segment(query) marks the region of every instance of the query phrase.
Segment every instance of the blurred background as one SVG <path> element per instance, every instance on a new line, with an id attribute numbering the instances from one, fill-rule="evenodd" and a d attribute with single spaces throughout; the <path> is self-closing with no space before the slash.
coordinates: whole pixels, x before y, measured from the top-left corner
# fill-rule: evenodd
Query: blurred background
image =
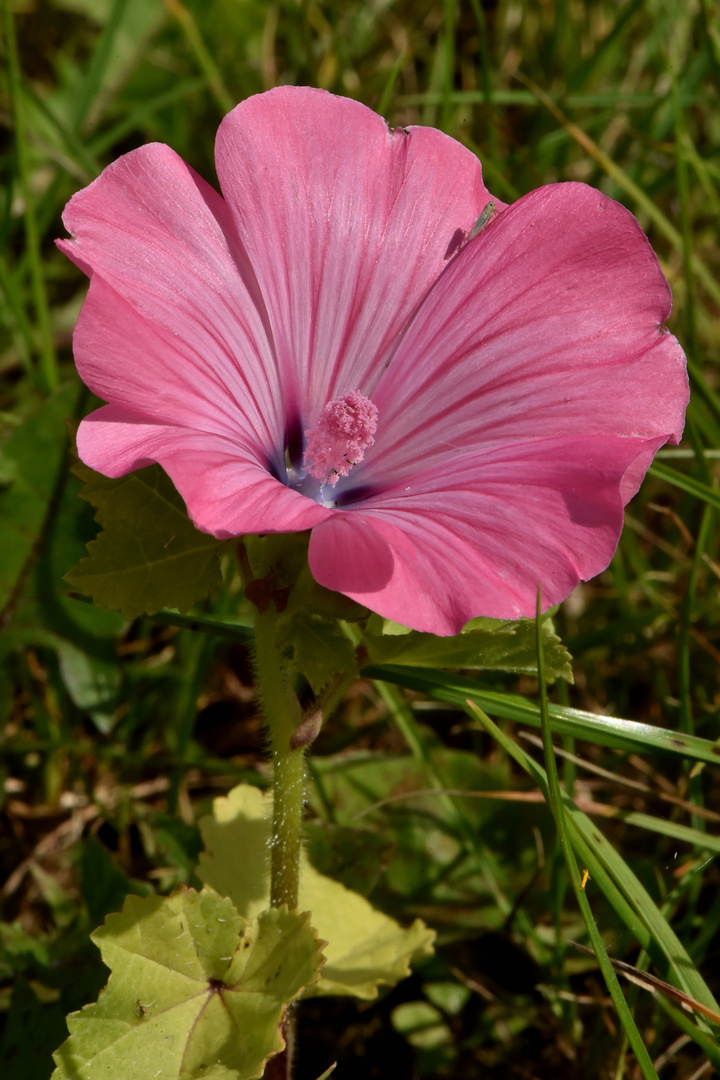
<path id="1" fill-rule="evenodd" d="M 87 281 L 54 247 L 65 201 L 119 155 L 152 139 L 166 142 L 214 184 L 213 143 L 219 121 L 239 100 L 282 83 L 314 85 L 361 101 L 396 125 L 437 125 L 479 155 L 489 189 L 505 202 L 552 181 L 584 180 L 627 205 L 649 236 L 675 294 L 671 327 L 687 351 L 694 391 L 682 448 L 666 451 L 629 508 L 620 548 L 608 572 L 576 591 L 558 612 L 557 627 L 574 658 L 575 683 L 552 688 L 555 702 L 717 740 L 720 646 L 717 459 L 720 446 L 718 230 L 720 203 L 720 5 L 714 0 L 287 0 L 189 0 L 3 0 L 0 88 L 0 815 L 0 1059 L 5 1080 L 46 1080 L 52 1069 L 51 1053 L 66 1037 L 65 1014 L 94 998 L 108 976 L 87 936 L 126 896 L 195 882 L 199 817 L 236 782 L 268 782 L 248 650 L 145 619 L 133 623 L 73 598 L 63 580 L 98 529 L 70 471 L 68 422 L 93 406 L 74 373 L 70 340 Z M 297 1079 L 313 1080 L 336 1059 L 338 1078 L 614 1078 L 638 1076 L 594 960 L 566 944 L 584 931 L 564 874 L 550 815 L 500 749 L 452 707 L 367 681 L 358 684 L 315 745 L 308 837 L 314 862 L 405 923 L 419 914 L 439 931 L 438 955 L 375 1005 L 320 999 L 300 1008 Z M 601 806 L 602 829 L 633 869 L 715 991 L 720 990 L 719 789 L 717 771 L 652 749 L 642 753 L 567 740 L 564 780 L 579 800 Z M 713 1072 L 706 1046 L 653 996 L 634 985 L 627 996 L 662 1080 L 690 1080 Z M 334 806 L 364 811 L 390 792 L 423 788 L 435 761 L 450 787 L 502 790 L 507 799 L 463 801 L 463 819 L 483 841 L 468 854 L 454 810 L 433 797 L 391 804 L 357 821 Z M 644 968 L 649 962 L 596 887 L 592 904 L 611 954 Z M 488 676 L 483 682 L 497 692 L 537 696 L 533 679 Z M 408 748 L 408 724 L 421 733 L 430 764 Z"/>

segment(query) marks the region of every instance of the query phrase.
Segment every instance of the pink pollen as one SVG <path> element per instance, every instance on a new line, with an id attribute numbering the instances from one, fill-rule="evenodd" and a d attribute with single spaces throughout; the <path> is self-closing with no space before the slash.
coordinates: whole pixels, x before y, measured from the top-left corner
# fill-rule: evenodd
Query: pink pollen
<path id="1" fill-rule="evenodd" d="M 352 391 L 326 404 L 315 427 L 305 432 L 307 443 L 305 454 L 305 465 L 309 474 L 334 488 L 340 478 L 348 475 L 352 467 L 363 460 L 365 450 L 374 444 L 374 434 L 377 427 L 378 409 L 372 402 L 357 391 Z"/>

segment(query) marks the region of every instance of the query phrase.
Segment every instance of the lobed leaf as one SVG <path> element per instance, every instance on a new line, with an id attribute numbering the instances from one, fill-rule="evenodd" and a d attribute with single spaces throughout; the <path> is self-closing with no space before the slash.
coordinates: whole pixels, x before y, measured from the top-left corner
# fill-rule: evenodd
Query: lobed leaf
<path id="1" fill-rule="evenodd" d="M 325 950 L 326 961 L 320 980 L 308 992 L 312 995 L 340 994 L 370 1000 L 376 997 L 381 985 L 394 985 L 409 974 L 412 961 L 430 955 L 435 935 L 419 918 L 406 931 L 394 920 L 373 908 L 365 898 L 315 871 L 304 853 L 301 864 L 299 908 L 308 910 L 318 932 L 327 942 Z M 229 897 L 242 915 L 248 919 L 267 906 L 270 889 L 270 876 L 267 856 L 272 809 L 271 797 L 248 785 L 238 785 L 227 797 L 215 799 L 213 816 L 202 818 L 199 825 L 207 850 L 199 856 L 198 877 L 218 892 Z"/>
<path id="2" fill-rule="evenodd" d="M 410 665 L 420 667 L 449 667 L 482 670 L 500 670 L 515 673 L 535 674 L 537 670 L 534 623 L 530 620 L 504 621 L 485 618 L 472 619 L 455 637 L 438 637 L 432 634 L 411 631 L 373 615 L 370 621 L 365 641 L 370 662 L 374 664 Z M 571 656 L 555 632 L 551 619 L 546 617 L 542 623 L 543 645 L 548 681 L 560 678 L 573 682 Z"/>
<path id="3" fill-rule="evenodd" d="M 281 644 L 290 645 L 293 649 L 296 669 L 306 677 L 313 691 L 317 696 L 338 674 L 358 673 L 354 645 L 333 620 L 310 615 L 296 615 L 290 621 L 283 635 Z"/>
<path id="4" fill-rule="evenodd" d="M 267 1059 L 285 1048 L 280 1029 L 288 1004 L 316 979 L 322 962 L 321 945 L 307 918 L 284 908 L 259 912 L 250 923 L 240 916 L 229 900 L 209 891 L 181 890 L 168 898 L 128 896 L 121 913 L 108 916 L 104 925 L 92 936 L 112 974 L 98 1001 L 67 1017 L 70 1036 L 55 1054 L 56 1069 L 51 1080 L 180 1080 L 253 1080 L 262 1076 Z"/>
<path id="5" fill-rule="evenodd" d="M 166 607 L 185 612 L 219 585 L 222 581 L 218 555 L 225 542 L 197 530 L 188 517 L 183 501 L 162 469 L 155 465 L 116 479 L 105 478 L 79 461 L 72 470 L 85 483 L 80 496 L 97 508 L 96 519 L 103 530 L 96 539 L 88 544 L 88 556 L 64 577 L 68 583 L 93 599 L 96 605 L 120 611 L 127 620 L 146 614 L 151 615 Z"/>

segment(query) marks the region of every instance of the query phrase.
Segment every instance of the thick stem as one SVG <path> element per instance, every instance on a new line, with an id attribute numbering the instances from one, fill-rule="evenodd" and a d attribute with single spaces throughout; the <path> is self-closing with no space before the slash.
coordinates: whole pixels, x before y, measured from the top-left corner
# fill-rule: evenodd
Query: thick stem
<path id="1" fill-rule="evenodd" d="M 299 703 L 285 675 L 276 643 L 277 615 L 272 602 L 264 613 L 257 613 L 255 621 L 256 669 L 258 685 L 262 699 L 267 727 L 270 734 L 274 776 L 271 863 L 271 906 L 278 907 L 286 903 L 289 909 L 297 909 L 305 782 L 304 748 L 292 749 L 291 739 L 301 718 Z"/>
<path id="2" fill-rule="evenodd" d="M 302 819 L 304 800 L 305 768 L 303 749 L 292 750 L 285 753 L 273 746 L 274 778 L 273 827 L 271 859 L 271 906 L 276 907 L 286 904 L 291 909 L 298 909 L 299 864 L 302 838 Z"/>

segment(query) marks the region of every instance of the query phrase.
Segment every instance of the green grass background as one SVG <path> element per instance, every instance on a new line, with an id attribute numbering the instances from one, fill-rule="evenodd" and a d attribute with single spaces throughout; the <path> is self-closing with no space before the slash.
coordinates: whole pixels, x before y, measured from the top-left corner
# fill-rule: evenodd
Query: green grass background
<path id="1" fill-rule="evenodd" d="M 442 128 L 480 156 L 490 191 L 509 201 L 545 182 L 584 180 L 629 206 L 647 232 L 674 291 L 671 327 L 687 350 L 693 392 L 683 446 L 663 451 L 627 513 L 625 531 L 611 568 L 564 603 L 556 623 L 575 660 L 575 684 L 551 687 L 551 712 L 565 757 L 557 766 L 574 805 L 554 803 L 567 839 L 591 877 L 581 897 L 572 889 L 552 818 L 542 802 L 536 680 L 494 677 L 470 684 L 434 672 L 403 690 L 365 678 L 316 744 L 310 847 L 323 870 L 351 883 L 360 857 L 373 902 L 405 921 L 419 914 L 440 931 L 438 956 L 372 1010 L 330 1001 L 301 1010 L 297 1077 L 313 1080 L 336 1058 L 339 1077 L 700 1077 L 718 1068 L 717 1025 L 635 985 L 623 984 L 628 1013 L 620 1023 L 595 960 L 568 945 L 588 938 L 578 902 L 589 903 L 608 952 L 678 986 L 710 1007 L 720 989 L 719 790 L 717 767 L 720 647 L 717 458 L 720 453 L 718 227 L 720 204 L 720 4 L 711 0 L 543 0 L 377 0 L 180 3 L 175 0 L 4 0 L 0 84 L 0 437 L 0 800 L 0 1057 L 7 1080 L 44 1080 L 65 1030 L 64 1014 L 94 997 L 106 977 L 87 935 L 126 895 L 191 882 L 199 843 L 195 822 L 216 795 L 241 778 L 264 783 L 262 743 L 246 649 L 145 619 L 132 624 L 68 598 L 62 580 L 96 529 L 68 471 L 65 420 L 90 408 L 74 374 L 70 342 L 86 281 L 53 247 L 65 201 L 118 155 L 152 139 L 167 142 L 211 181 L 218 121 L 237 101 L 280 83 L 310 84 L 361 100 L 395 125 L 428 124 Z M 474 799 L 442 793 L 371 807 L 386 794 L 417 788 L 517 792 L 517 798 Z M 623 718 L 641 726 L 588 725 L 571 708 Z M 469 694 L 500 727 L 463 706 Z M 636 1032 L 648 1053 L 643 1063 L 630 1048 Z"/>

